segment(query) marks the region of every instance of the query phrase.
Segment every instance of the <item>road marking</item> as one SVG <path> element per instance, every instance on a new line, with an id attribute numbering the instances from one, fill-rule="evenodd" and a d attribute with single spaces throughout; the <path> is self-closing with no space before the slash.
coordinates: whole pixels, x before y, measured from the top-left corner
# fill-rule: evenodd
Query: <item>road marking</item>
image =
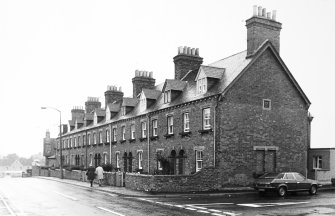
<path id="1" fill-rule="evenodd" d="M 200 206 L 204 206 L 219 205 L 231 205 L 235 203 L 208 203 L 206 204 L 187 204 L 189 205 Z"/>
<path id="2" fill-rule="evenodd" d="M 208 208 L 202 207 L 191 205 L 186 205 L 193 208 L 195 208 L 205 210 Z"/>
<path id="3" fill-rule="evenodd" d="M 75 201 L 78 201 L 78 199 L 67 195 L 56 191 L 53 192 L 56 193 L 60 195 Z"/>
<path id="4" fill-rule="evenodd" d="M 240 206 L 253 207 L 255 208 L 264 207 L 281 206 L 284 205 L 290 205 L 305 204 L 310 202 L 284 202 L 282 203 L 261 203 L 245 204 L 236 204 Z"/>
<path id="5" fill-rule="evenodd" d="M 9 206 L 2 196 L 0 196 L 1 201 L 2 201 L 7 209 L 10 213 L 11 216 L 15 216 L 15 214 L 11 208 Z"/>
<path id="6" fill-rule="evenodd" d="M 119 213 L 111 210 L 103 207 L 98 207 L 98 206 L 96 207 L 102 210 L 106 211 L 119 216 L 126 216 L 124 215 Z"/>
<path id="7" fill-rule="evenodd" d="M 203 213 L 210 213 L 210 212 L 202 210 L 198 210 L 198 212 Z"/>
<path id="8" fill-rule="evenodd" d="M 184 208 L 186 209 L 196 211 L 198 210 L 193 208 L 187 207 Z"/>
<path id="9" fill-rule="evenodd" d="M 212 215 L 219 216 L 226 216 L 226 215 L 215 213 L 211 213 Z"/>

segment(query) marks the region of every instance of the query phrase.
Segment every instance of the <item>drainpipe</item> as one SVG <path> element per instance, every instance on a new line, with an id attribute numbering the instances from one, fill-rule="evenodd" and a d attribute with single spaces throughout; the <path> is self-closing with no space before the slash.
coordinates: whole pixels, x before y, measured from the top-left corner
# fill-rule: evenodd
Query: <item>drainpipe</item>
<path id="1" fill-rule="evenodd" d="M 85 138 L 85 168 L 89 167 L 87 165 L 87 129 L 86 132 L 85 135 L 86 133 Z"/>
<path id="2" fill-rule="evenodd" d="M 148 113 L 147 115 L 147 126 L 148 124 L 147 131 L 147 141 L 148 155 L 147 153 L 148 159 L 148 174 L 150 174 L 150 117 Z"/>
<path id="3" fill-rule="evenodd" d="M 215 168 L 216 165 L 216 130 L 217 126 L 216 128 L 217 114 L 216 116 L 217 110 L 216 112 L 218 105 L 218 103 L 221 98 L 221 96 L 219 95 L 216 97 L 217 101 L 216 99 L 216 104 L 214 108 L 214 124 L 213 137 L 214 135 L 213 140 L 213 155 L 214 162 L 213 164 Z"/>
<path id="4" fill-rule="evenodd" d="M 110 123 L 109 132 L 109 142 L 110 140 L 109 144 L 110 146 L 109 153 L 109 160 L 111 165 L 112 163 L 112 123 Z"/>

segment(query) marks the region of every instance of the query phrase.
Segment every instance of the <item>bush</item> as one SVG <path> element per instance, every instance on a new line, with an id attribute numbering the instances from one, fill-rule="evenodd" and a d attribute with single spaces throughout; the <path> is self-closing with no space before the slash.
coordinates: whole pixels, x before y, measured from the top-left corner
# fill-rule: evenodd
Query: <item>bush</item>
<path id="1" fill-rule="evenodd" d="M 102 167 L 105 172 L 110 172 L 114 169 L 113 168 L 112 164 L 108 163 L 107 164 L 103 164 Z"/>

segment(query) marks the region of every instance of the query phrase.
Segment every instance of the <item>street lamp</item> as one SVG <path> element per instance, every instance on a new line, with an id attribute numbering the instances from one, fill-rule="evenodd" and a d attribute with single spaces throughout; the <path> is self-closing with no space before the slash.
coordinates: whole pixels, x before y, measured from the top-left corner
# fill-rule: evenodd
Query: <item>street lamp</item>
<path id="1" fill-rule="evenodd" d="M 60 116 L 60 126 L 59 124 L 60 130 L 58 131 L 60 131 L 59 135 L 60 151 L 60 167 L 61 175 L 61 179 L 63 179 L 63 167 L 62 152 L 62 147 L 63 149 L 62 142 L 62 134 L 61 125 L 62 127 L 61 122 L 61 111 L 55 108 L 51 107 L 41 107 L 41 109 L 52 109 L 58 111 Z"/>

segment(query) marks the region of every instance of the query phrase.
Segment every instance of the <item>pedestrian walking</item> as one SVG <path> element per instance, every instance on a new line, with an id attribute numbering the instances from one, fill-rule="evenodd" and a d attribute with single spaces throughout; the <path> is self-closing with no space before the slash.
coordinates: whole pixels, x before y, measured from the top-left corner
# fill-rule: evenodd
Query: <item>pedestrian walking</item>
<path id="1" fill-rule="evenodd" d="M 95 171 L 95 172 L 97 175 L 98 180 L 99 184 L 99 186 L 101 186 L 103 178 L 103 169 L 99 164 L 98 166 Z"/>
<path id="2" fill-rule="evenodd" d="M 95 169 L 92 164 L 90 164 L 88 169 L 87 170 L 86 174 L 88 179 L 90 182 L 90 186 L 93 187 L 93 182 L 95 178 L 96 175 L 95 170 Z"/>

